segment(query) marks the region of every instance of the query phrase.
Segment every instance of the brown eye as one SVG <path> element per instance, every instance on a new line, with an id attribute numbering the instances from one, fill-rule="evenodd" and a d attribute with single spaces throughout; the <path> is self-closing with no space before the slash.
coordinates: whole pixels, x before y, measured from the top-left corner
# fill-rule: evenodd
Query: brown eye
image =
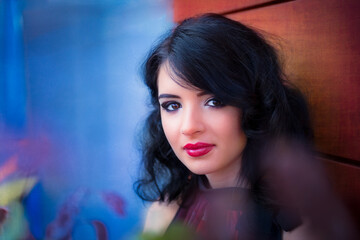
<path id="1" fill-rule="evenodd" d="M 175 111 L 179 109 L 180 107 L 181 109 L 181 105 L 179 103 L 175 102 L 165 102 L 161 104 L 161 107 L 165 110 L 169 112 Z"/>
<path id="2" fill-rule="evenodd" d="M 214 107 L 221 107 L 225 105 L 219 100 L 215 98 L 210 98 L 212 99 L 209 99 L 206 103 L 207 106 Z"/>

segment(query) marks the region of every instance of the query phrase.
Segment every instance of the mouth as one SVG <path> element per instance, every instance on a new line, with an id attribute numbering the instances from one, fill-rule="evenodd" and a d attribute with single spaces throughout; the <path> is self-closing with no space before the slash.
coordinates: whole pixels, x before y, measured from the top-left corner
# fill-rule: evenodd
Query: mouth
<path id="1" fill-rule="evenodd" d="M 192 144 L 186 144 L 183 148 L 187 153 L 189 156 L 194 157 L 199 157 L 204 155 L 208 153 L 213 149 L 215 145 L 213 144 L 211 144 L 199 142 L 198 143 Z"/>

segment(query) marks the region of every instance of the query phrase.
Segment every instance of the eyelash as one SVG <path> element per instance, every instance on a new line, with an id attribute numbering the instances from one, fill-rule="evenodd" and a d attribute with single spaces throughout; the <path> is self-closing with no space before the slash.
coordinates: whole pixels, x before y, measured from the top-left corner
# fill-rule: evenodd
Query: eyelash
<path id="1" fill-rule="evenodd" d="M 210 98 L 210 99 L 206 101 L 206 105 L 207 105 L 211 106 L 209 107 L 218 108 L 225 106 L 225 104 L 220 100 L 216 98 Z M 210 104 L 208 103 L 212 101 L 217 102 L 218 104 L 217 106 L 216 104 L 212 106 L 209 105 Z"/>
<path id="2" fill-rule="evenodd" d="M 181 104 L 175 101 L 169 101 L 161 104 L 161 106 L 164 110 L 168 112 L 172 112 L 178 110 L 180 107 L 181 109 Z M 220 108 L 226 105 L 221 102 L 221 101 L 215 98 L 210 98 L 210 99 L 206 101 L 205 105 L 206 105 L 213 108 Z M 213 101 L 213 102 L 217 102 L 217 104 L 214 104 L 210 105 L 209 103 Z M 169 109 L 172 105 L 173 109 Z M 174 106 L 174 105 L 176 105 L 175 109 Z"/>
<path id="3" fill-rule="evenodd" d="M 170 102 L 165 102 L 161 104 L 161 106 L 164 110 L 168 112 L 172 112 L 175 111 L 181 107 L 182 106 L 178 103 L 173 101 L 168 101 Z M 177 108 L 175 109 L 169 109 L 170 105 L 171 106 L 176 104 L 177 106 Z"/>

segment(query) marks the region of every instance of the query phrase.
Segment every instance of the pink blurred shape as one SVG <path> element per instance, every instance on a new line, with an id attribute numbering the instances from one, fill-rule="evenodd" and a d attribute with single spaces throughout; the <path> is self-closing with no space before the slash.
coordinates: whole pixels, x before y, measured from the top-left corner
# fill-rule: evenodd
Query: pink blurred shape
<path id="1" fill-rule="evenodd" d="M 58 211 L 57 215 L 53 222 L 48 225 L 46 231 L 46 235 L 47 239 L 58 240 L 56 239 L 62 240 L 71 239 L 71 233 L 74 227 L 77 215 L 79 214 L 81 204 L 88 194 L 88 189 L 79 189 L 67 198 Z"/>
<path id="2" fill-rule="evenodd" d="M 104 200 L 118 215 L 122 217 L 125 216 L 125 209 L 124 211 L 125 206 L 125 202 L 122 197 L 120 197 L 117 193 L 111 192 L 104 192 L 103 191 L 102 196 Z"/>
<path id="3" fill-rule="evenodd" d="M 8 212 L 7 209 L 6 209 L 2 207 L 0 207 L 0 226 L 4 223 Z"/>
<path id="4" fill-rule="evenodd" d="M 18 155 L 13 155 L 13 156 L 6 160 L 6 161 L 0 168 L 0 182 L 6 178 L 8 176 L 15 172 L 18 168 Z"/>
<path id="5" fill-rule="evenodd" d="M 97 236 L 97 240 L 108 240 L 108 236 L 107 229 L 105 225 L 105 224 L 100 221 L 96 220 L 94 220 L 91 222 L 94 227 L 96 231 Z"/>

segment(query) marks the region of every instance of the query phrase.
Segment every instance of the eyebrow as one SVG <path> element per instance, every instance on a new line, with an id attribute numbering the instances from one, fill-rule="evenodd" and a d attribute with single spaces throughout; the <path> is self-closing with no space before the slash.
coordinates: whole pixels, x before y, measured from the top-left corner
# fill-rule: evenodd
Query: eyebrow
<path id="1" fill-rule="evenodd" d="M 165 98 L 180 98 L 179 96 L 171 94 L 160 94 L 158 97 L 158 99 Z M 208 94 L 212 94 L 210 92 L 206 91 L 202 91 L 196 94 L 200 97 Z"/>
<path id="2" fill-rule="evenodd" d="M 158 97 L 158 99 L 165 98 L 181 98 L 179 96 L 171 94 L 160 94 Z"/>

